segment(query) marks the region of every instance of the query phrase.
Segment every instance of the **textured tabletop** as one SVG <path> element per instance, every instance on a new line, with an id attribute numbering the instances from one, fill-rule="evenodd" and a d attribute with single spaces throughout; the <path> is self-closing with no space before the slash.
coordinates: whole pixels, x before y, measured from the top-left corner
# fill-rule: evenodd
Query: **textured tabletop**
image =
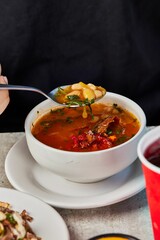
<path id="1" fill-rule="evenodd" d="M 95 235 L 99 235 L 104 233 L 115 232 L 125 233 L 131 235 L 135 236 L 141 240 L 153 240 L 151 224 L 146 197 L 145 190 L 142 190 L 141 192 L 134 196 L 128 199 L 118 203 L 108 206 L 96 208 L 88 209 L 62 209 L 55 207 L 58 212 L 63 218 L 67 225 L 70 233 L 71 240 L 87 240 Z M 0 187 L 12 188 L 5 174 L 4 168 L 4 164 L 6 156 L 8 152 L 15 142 L 24 136 L 24 133 L 0 133 Z"/>

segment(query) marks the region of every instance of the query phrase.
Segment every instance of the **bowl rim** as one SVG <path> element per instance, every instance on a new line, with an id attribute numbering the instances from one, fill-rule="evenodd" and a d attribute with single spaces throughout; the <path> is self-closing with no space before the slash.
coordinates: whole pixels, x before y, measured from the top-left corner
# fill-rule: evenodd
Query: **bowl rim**
<path id="1" fill-rule="evenodd" d="M 106 233 L 108 234 L 103 234 L 95 236 L 89 239 L 90 240 L 100 240 L 101 238 L 108 237 L 116 237 L 127 238 L 129 240 L 141 240 L 133 236 L 127 234 L 119 233 Z"/>
<path id="2" fill-rule="evenodd" d="M 31 126 L 33 122 L 30 119 L 32 114 L 34 115 L 35 112 L 37 112 L 37 108 L 40 108 L 41 106 L 51 102 L 49 99 L 43 101 L 38 104 L 33 108 L 31 110 L 27 115 L 25 119 L 24 126 L 25 131 L 31 139 L 34 139 L 36 143 L 43 147 L 44 147 L 51 151 L 63 153 L 68 154 L 76 155 L 77 153 L 80 155 L 89 155 L 93 154 L 95 155 L 99 155 L 99 153 L 108 152 L 113 151 L 113 149 L 117 149 L 121 148 L 121 147 L 129 144 L 135 140 L 142 132 L 146 127 L 146 116 L 142 108 L 134 101 L 129 98 L 119 94 L 111 92 L 107 92 L 104 98 L 108 95 L 110 98 L 115 97 L 119 98 L 124 102 L 130 103 L 131 105 L 135 106 L 140 114 L 142 121 L 142 122 L 138 131 L 137 134 L 127 141 L 113 148 L 106 149 L 95 151 L 82 152 L 78 152 L 63 150 L 52 147 L 49 146 L 41 142 L 34 137 L 31 132 Z M 53 106 L 54 107 L 62 106 L 55 103 Z M 50 108 L 51 110 L 51 107 L 47 108 L 46 109 L 48 112 Z M 99 102 L 103 102 L 101 99 Z"/>

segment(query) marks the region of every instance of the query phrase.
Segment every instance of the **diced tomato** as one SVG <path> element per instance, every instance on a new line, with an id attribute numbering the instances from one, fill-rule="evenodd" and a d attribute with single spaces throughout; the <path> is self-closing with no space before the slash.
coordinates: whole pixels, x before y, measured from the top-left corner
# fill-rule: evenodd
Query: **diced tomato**
<path id="1" fill-rule="evenodd" d="M 72 139 L 73 143 L 72 147 L 80 150 L 84 149 L 85 151 L 85 148 L 89 149 L 91 151 L 101 150 L 111 148 L 113 146 L 112 139 L 106 136 L 102 136 L 101 134 L 97 133 L 92 135 L 92 142 L 88 137 L 88 133 L 84 133 L 77 136 L 73 135 L 71 139 Z"/>

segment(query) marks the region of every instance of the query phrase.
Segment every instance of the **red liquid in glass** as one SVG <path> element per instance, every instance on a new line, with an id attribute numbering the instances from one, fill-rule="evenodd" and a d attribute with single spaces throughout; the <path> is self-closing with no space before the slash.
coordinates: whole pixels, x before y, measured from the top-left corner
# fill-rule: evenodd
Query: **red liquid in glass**
<path id="1" fill-rule="evenodd" d="M 145 158 L 154 165 L 158 167 L 160 167 L 160 139 L 158 139 L 147 148 L 144 154 Z"/>

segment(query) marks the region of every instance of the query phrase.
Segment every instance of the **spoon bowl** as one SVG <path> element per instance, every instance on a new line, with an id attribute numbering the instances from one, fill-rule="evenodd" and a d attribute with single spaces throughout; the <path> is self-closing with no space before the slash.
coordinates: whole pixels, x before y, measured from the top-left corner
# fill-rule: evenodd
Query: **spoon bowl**
<path id="1" fill-rule="evenodd" d="M 53 90 L 49 93 L 49 97 L 50 95 L 54 101 L 55 102 L 56 102 L 61 105 L 65 106 L 74 107 L 84 106 L 89 105 L 100 100 L 103 96 L 104 97 L 105 94 L 102 95 L 102 96 L 89 100 L 88 101 L 87 96 L 85 100 L 78 99 L 77 101 L 77 99 L 72 101 L 73 100 L 64 101 L 63 103 L 58 100 L 57 95 L 57 93 L 58 95 L 61 88 L 62 91 L 70 87 L 72 85 L 63 85 L 65 86 L 58 87 Z M 72 95 L 73 97 L 76 95 Z"/>

